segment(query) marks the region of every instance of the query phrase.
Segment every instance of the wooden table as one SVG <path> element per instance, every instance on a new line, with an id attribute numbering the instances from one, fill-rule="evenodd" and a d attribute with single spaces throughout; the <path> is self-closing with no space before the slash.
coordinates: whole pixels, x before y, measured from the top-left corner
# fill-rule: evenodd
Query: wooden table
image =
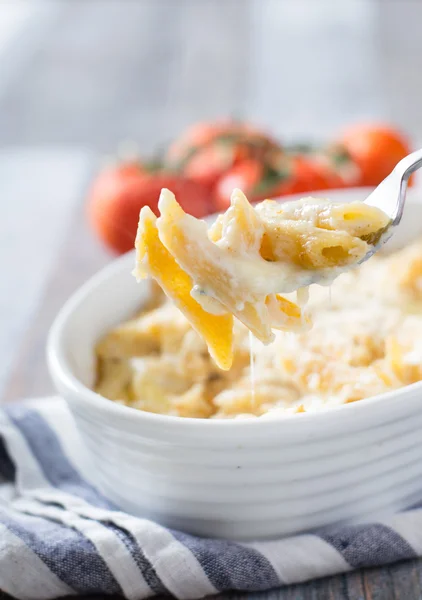
<path id="1" fill-rule="evenodd" d="M 7 76 L 0 75 L 0 199 L 3 218 L 0 223 L 2 281 L 8 281 L 0 300 L 0 394 L 5 401 L 53 392 L 44 357 L 46 335 L 53 318 L 70 293 L 112 257 L 91 236 L 84 217 L 83 204 L 87 186 L 104 153 L 114 150 L 119 140 L 134 137 L 145 152 L 157 147 L 193 120 L 233 112 L 266 124 L 285 136 L 327 136 L 345 121 L 366 117 L 390 118 L 422 140 L 421 96 L 422 42 L 419 30 L 422 19 L 422 4 L 414 0 L 285 1 L 275 0 L 124 0 L 124 4 L 115 0 L 93 0 L 89 2 L 62 2 L 52 10 L 53 3 L 43 2 L 33 28 L 25 29 L 25 45 L 11 43 L 7 59 Z M 241 594 L 223 597 L 297 600 L 330 599 L 416 600 L 422 598 L 422 562 L 412 561 L 379 569 L 365 570 L 261 594 Z M 0 74 L 4 56 L 0 43 Z"/>

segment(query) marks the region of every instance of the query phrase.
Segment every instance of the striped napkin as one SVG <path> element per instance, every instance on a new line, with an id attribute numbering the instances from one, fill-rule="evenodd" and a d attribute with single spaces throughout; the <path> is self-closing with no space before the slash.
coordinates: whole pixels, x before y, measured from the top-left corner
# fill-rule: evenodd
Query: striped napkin
<path id="1" fill-rule="evenodd" d="M 88 460 L 66 404 L 59 397 L 8 405 L 0 413 L 0 589 L 20 599 L 34 600 L 86 594 L 117 594 L 133 600 L 169 593 L 180 599 L 193 599 L 227 590 L 259 591 L 368 566 L 381 565 L 404 559 L 410 559 L 422 554 L 422 509 L 416 507 L 381 522 L 318 532 L 274 541 L 242 543 L 200 538 L 164 528 L 148 520 L 133 517 L 118 510 L 86 481 Z"/>

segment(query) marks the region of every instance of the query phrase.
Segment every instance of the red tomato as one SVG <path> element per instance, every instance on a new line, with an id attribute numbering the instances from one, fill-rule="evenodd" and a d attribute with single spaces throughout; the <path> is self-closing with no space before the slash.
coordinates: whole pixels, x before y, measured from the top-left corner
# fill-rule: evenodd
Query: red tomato
<path id="1" fill-rule="evenodd" d="M 254 199 L 250 197 L 252 192 L 262 179 L 263 171 L 263 165 L 258 161 L 251 159 L 239 163 L 235 166 L 222 177 L 217 184 L 214 197 L 217 211 L 225 211 L 230 204 L 230 198 L 232 193 L 235 188 L 241 189 L 252 203 Z"/>
<path id="2" fill-rule="evenodd" d="M 359 186 L 361 174 L 360 169 L 352 159 L 344 147 L 336 145 L 331 145 L 315 155 L 314 159 L 323 171 L 328 181 L 330 189 L 348 187 L 354 187 Z"/>
<path id="3" fill-rule="evenodd" d="M 256 159 L 266 163 L 269 156 L 275 153 L 279 153 L 281 149 L 278 143 L 271 138 L 264 132 L 250 125 L 232 121 L 234 122 L 201 123 L 191 128 L 170 146 L 165 161 L 170 168 L 213 189 L 216 185 L 219 178 L 226 174 L 229 170 L 240 162 L 250 159 Z"/>
<path id="4" fill-rule="evenodd" d="M 410 144 L 399 132 L 387 126 L 383 125 L 360 124 L 349 127 L 343 134 L 338 141 L 346 149 L 361 171 L 360 186 L 374 186 L 379 184 L 392 170 L 402 158 L 411 152 Z"/>
<path id="5" fill-rule="evenodd" d="M 106 169 L 98 175 L 90 191 L 87 202 L 87 208 L 89 221 L 93 229 L 105 245 L 117 253 L 123 253 L 133 248 L 138 222 L 140 209 L 146 204 L 157 214 L 157 205 L 160 193 L 162 188 L 168 188 L 175 194 L 178 201 L 185 211 L 199 218 L 213 212 L 213 206 L 209 192 L 203 185 L 171 174 L 161 173 L 148 174 L 140 168 L 136 169 L 127 165 Z"/>
<path id="6" fill-rule="evenodd" d="M 239 188 L 244 192 L 250 202 L 257 202 L 266 199 L 274 198 L 284 194 L 295 193 L 295 182 L 292 176 L 292 164 L 290 160 L 284 156 L 280 156 L 278 162 L 277 166 L 265 164 L 255 159 L 250 159 L 240 162 L 221 178 L 217 184 L 214 197 L 216 206 L 218 210 L 225 210 L 230 204 L 230 200 L 231 194 L 234 188 Z"/>
<path id="7" fill-rule="evenodd" d="M 197 148 L 202 147 L 212 142 L 215 138 L 229 133 L 233 130 L 234 122 L 230 121 L 218 121 L 214 122 L 200 122 L 193 125 L 186 129 L 170 146 L 167 153 L 167 160 L 173 164 L 185 158 L 187 153 L 191 152 L 193 148 Z"/>
<path id="8" fill-rule="evenodd" d="M 335 176 L 328 169 L 309 156 L 303 155 L 297 155 L 292 158 L 293 164 L 291 179 L 291 185 L 286 193 L 290 194 L 295 193 L 309 192 L 323 190 L 329 188 L 331 182 L 330 178 Z"/>
<path id="9" fill-rule="evenodd" d="M 201 148 L 192 156 L 183 171 L 185 176 L 206 186 L 212 190 L 221 174 L 230 168 L 233 163 L 233 159 L 234 155 L 233 148 L 228 145 L 215 144 Z"/>

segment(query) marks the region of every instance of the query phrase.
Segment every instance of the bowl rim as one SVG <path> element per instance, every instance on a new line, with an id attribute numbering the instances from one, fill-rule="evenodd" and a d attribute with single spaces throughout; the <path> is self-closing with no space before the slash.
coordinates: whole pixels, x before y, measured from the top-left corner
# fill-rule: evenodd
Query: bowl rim
<path id="1" fill-rule="evenodd" d="M 199 428 L 225 429 L 234 427 L 238 429 L 252 429 L 256 432 L 259 428 L 267 428 L 276 424 L 278 428 L 285 424 L 289 427 L 316 421 L 342 418 L 347 419 L 353 415 L 358 416 L 362 411 L 367 412 L 370 407 L 377 407 L 381 403 L 385 406 L 395 400 L 422 388 L 422 381 L 354 402 L 332 406 L 313 412 L 300 413 L 293 415 L 275 415 L 270 418 L 218 419 L 184 417 L 147 412 L 117 403 L 102 396 L 81 382 L 73 373 L 66 358 L 64 332 L 68 321 L 76 310 L 99 284 L 121 270 L 124 265 L 134 261 L 135 250 L 132 250 L 115 259 L 92 276 L 70 296 L 57 314 L 49 331 L 46 350 L 48 367 L 53 378 L 61 383 L 64 387 L 95 408 L 129 420 L 137 419 L 153 424 L 162 424 L 170 427 Z M 373 188 L 361 188 L 326 190 L 331 195 L 340 196 L 355 193 L 368 195 Z M 283 197 L 283 201 L 306 197 L 302 193 Z M 322 197 L 320 192 L 309 192 L 309 196 L 313 195 Z M 215 218 L 216 214 L 206 217 L 206 220 Z M 412 188 L 413 193 L 418 189 Z M 409 201 L 417 203 L 415 199 Z"/>

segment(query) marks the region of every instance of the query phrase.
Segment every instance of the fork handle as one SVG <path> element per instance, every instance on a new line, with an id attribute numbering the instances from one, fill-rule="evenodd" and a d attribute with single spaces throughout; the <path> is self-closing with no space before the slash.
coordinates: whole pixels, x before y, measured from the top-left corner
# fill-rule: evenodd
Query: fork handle
<path id="1" fill-rule="evenodd" d="M 398 175 L 407 182 L 411 174 L 422 166 L 422 148 L 408 155 L 399 162 L 392 172 Z"/>

